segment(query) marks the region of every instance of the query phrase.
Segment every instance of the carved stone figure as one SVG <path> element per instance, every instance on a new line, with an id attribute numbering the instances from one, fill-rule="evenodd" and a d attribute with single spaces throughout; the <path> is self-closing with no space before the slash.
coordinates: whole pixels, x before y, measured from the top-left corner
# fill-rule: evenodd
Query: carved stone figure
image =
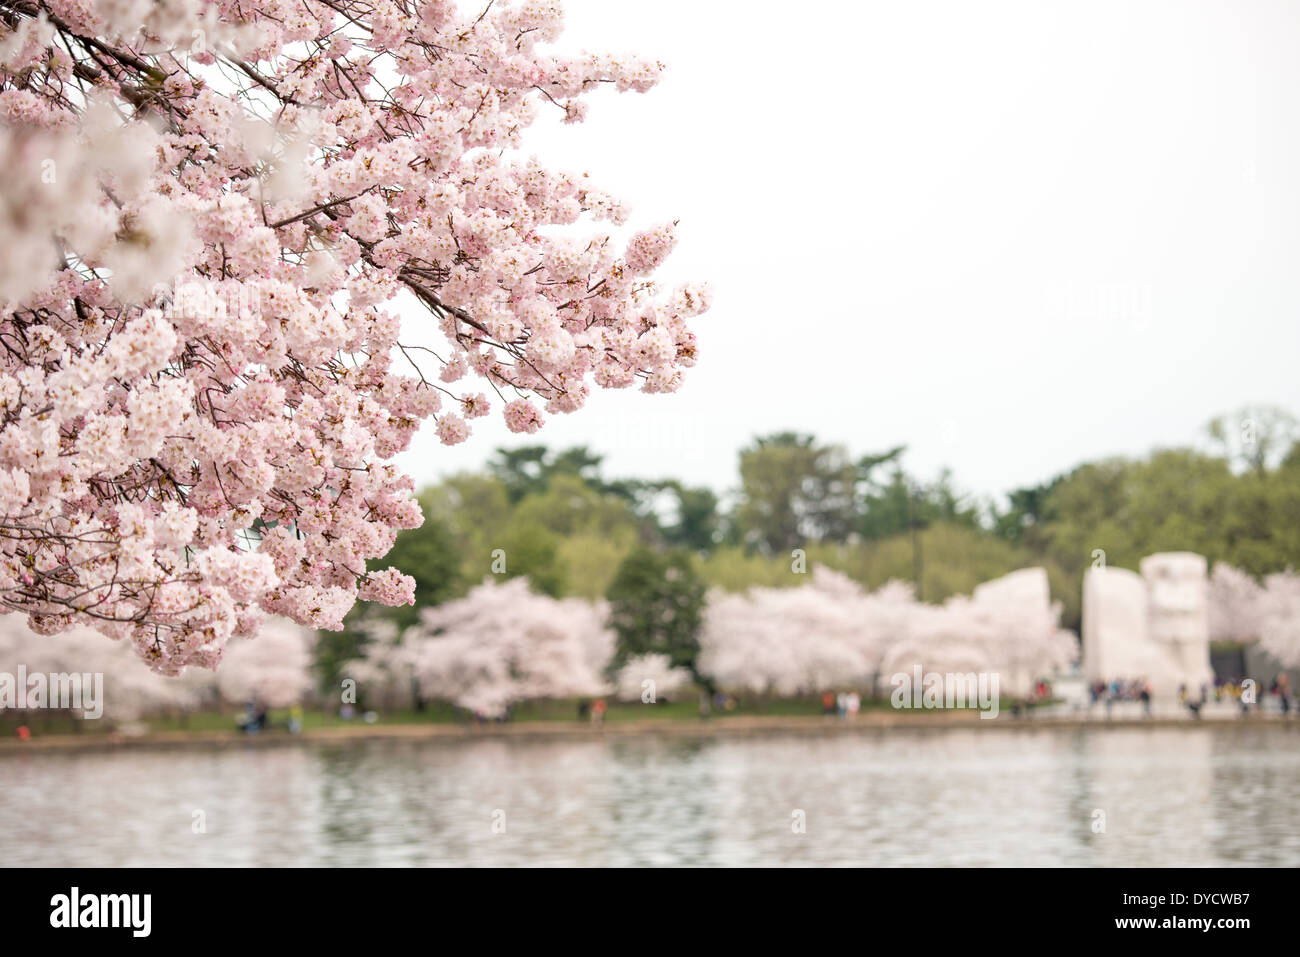
<path id="1" fill-rule="evenodd" d="M 1149 637 L 1173 659 L 1181 681 L 1187 684 L 1189 694 L 1199 695 L 1202 683 L 1214 683 L 1209 657 L 1208 591 L 1207 562 L 1203 556 L 1188 552 L 1152 554 L 1141 561 L 1140 568 L 1148 588 Z"/>
<path id="2" fill-rule="evenodd" d="M 1208 596 L 1207 563 L 1203 556 L 1184 552 L 1154 554 L 1140 561 L 1141 575 L 1125 569 L 1093 568 L 1085 574 L 1083 601 L 1083 670 L 1089 682 L 1144 679 L 1151 682 L 1156 698 L 1171 701 L 1184 684 L 1192 697 L 1199 696 L 1202 684 L 1213 683 L 1213 673 L 1209 660 Z"/>

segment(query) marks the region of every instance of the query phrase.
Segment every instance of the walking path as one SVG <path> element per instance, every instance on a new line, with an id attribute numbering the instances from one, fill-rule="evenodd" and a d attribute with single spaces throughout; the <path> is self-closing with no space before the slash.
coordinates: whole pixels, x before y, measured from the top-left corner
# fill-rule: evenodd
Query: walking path
<path id="1" fill-rule="evenodd" d="M 350 725 L 310 729 L 294 736 L 280 729 L 249 736 L 236 731 L 179 731 L 153 732 L 132 736 L 110 733 L 52 735 L 0 741 L 0 756 L 34 752 L 69 752 L 131 748 L 252 747 L 312 744 L 338 744 L 368 740 L 451 741 L 479 738 L 557 738 L 580 739 L 645 734 L 684 737 L 757 734 L 779 732 L 831 734 L 963 728 L 994 731 L 1087 728 L 1194 728 L 1212 724 L 1290 729 L 1300 727 L 1300 723 L 1272 711 L 1242 716 L 1235 707 L 1209 709 L 1199 720 L 1182 711 L 1163 709 L 1146 718 L 1140 708 L 1121 708 L 1117 702 L 1109 719 L 1100 705 L 1090 710 L 1046 709 L 1017 717 L 1005 711 L 993 719 L 981 719 L 974 710 L 952 713 L 892 711 L 868 711 L 851 720 L 823 717 L 745 715 L 696 720 L 619 721 L 597 726 L 575 721 L 533 721 L 471 725 L 444 723 Z"/>

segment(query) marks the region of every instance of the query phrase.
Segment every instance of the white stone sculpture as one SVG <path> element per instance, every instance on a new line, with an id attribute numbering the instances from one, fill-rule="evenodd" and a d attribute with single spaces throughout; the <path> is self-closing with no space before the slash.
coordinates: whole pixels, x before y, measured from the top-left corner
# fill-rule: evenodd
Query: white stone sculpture
<path id="1" fill-rule="evenodd" d="M 1202 683 L 1213 685 L 1213 672 L 1209 658 L 1208 579 L 1206 557 L 1189 552 L 1152 554 L 1140 562 L 1140 569 L 1148 585 L 1150 638 L 1174 660 L 1181 681 L 1187 684 L 1189 693 L 1199 694 Z"/>
<path id="2" fill-rule="evenodd" d="M 1082 603 L 1083 667 L 1085 677 L 1091 682 L 1150 676 L 1150 669 L 1158 663 L 1153 660 L 1147 640 L 1147 598 L 1145 581 L 1137 573 L 1126 569 L 1101 566 L 1089 568 L 1084 578 Z"/>
<path id="3" fill-rule="evenodd" d="M 1171 701 L 1184 684 L 1191 696 L 1199 696 L 1201 684 L 1213 684 L 1213 672 L 1209 662 L 1208 589 L 1205 557 L 1187 552 L 1154 554 L 1140 561 L 1141 575 L 1122 568 L 1091 567 L 1085 575 L 1083 597 L 1083 670 L 1088 682 L 1143 679 L 1150 681 L 1156 698 Z"/>

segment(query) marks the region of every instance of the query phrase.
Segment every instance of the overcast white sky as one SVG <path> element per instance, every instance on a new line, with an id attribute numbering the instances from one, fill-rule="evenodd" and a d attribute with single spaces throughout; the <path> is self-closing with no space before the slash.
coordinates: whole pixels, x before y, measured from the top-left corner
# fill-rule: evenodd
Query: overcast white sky
<path id="1" fill-rule="evenodd" d="M 672 476 L 723 490 L 735 484 L 736 452 L 755 434 L 796 428 L 845 445 L 855 454 L 908 443 L 908 468 L 928 477 L 950 465 L 963 489 L 985 495 L 1040 481 L 1087 459 L 1193 442 L 1207 419 L 1250 402 L 1274 403 L 1300 413 L 1300 2 L 905 0 L 836 3 L 568 0 L 564 48 L 641 53 L 667 62 L 666 79 L 648 95 L 600 93 L 583 126 L 538 125 L 531 145 L 551 166 L 590 171 L 594 180 L 629 201 L 638 225 L 679 217 L 681 241 L 666 275 L 712 281 L 716 307 L 697 322 L 702 357 L 676 396 L 598 390 L 584 411 L 550 419 L 536 436 L 513 436 L 494 413 L 462 447 L 442 448 L 429 429 L 400 461 L 421 483 L 481 465 L 499 444 L 587 445 L 606 455 L 607 475 Z"/>

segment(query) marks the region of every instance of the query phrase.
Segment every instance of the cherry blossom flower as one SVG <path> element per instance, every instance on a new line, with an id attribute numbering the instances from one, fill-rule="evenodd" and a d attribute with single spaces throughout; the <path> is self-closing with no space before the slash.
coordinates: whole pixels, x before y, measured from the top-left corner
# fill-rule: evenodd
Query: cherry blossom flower
<path id="1" fill-rule="evenodd" d="M 173 676 L 191 665 L 214 667 L 228 639 L 250 636 L 268 613 L 312 627 L 337 628 L 355 600 L 408 601 L 410 582 L 377 566 L 400 531 L 421 524 L 410 479 L 390 463 L 431 416 L 444 444 L 466 441 L 472 421 L 499 407 L 511 431 L 535 433 L 544 416 L 582 409 L 593 387 L 674 391 L 698 355 L 691 321 L 709 308 L 708 289 L 696 283 L 661 289 L 654 276 L 677 240 L 675 224 L 617 233 L 628 211 L 584 176 L 551 169 L 526 153 L 528 128 L 544 109 L 581 122 L 587 94 L 603 86 L 644 93 L 658 81 L 662 66 L 645 58 L 563 53 L 560 4 L 545 0 L 460 4 L 446 0 L 12 0 L 0 28 L 0 335 L 8 345 L 0 357 L 0 605 L 45 635 L 84 625 L 129 642 L 153 669 Z M 415 314 L 426 320 L 421 344 L 401 341 Z M 483 381 L 453 396 L 444 386 L 470 377 Z"/>

